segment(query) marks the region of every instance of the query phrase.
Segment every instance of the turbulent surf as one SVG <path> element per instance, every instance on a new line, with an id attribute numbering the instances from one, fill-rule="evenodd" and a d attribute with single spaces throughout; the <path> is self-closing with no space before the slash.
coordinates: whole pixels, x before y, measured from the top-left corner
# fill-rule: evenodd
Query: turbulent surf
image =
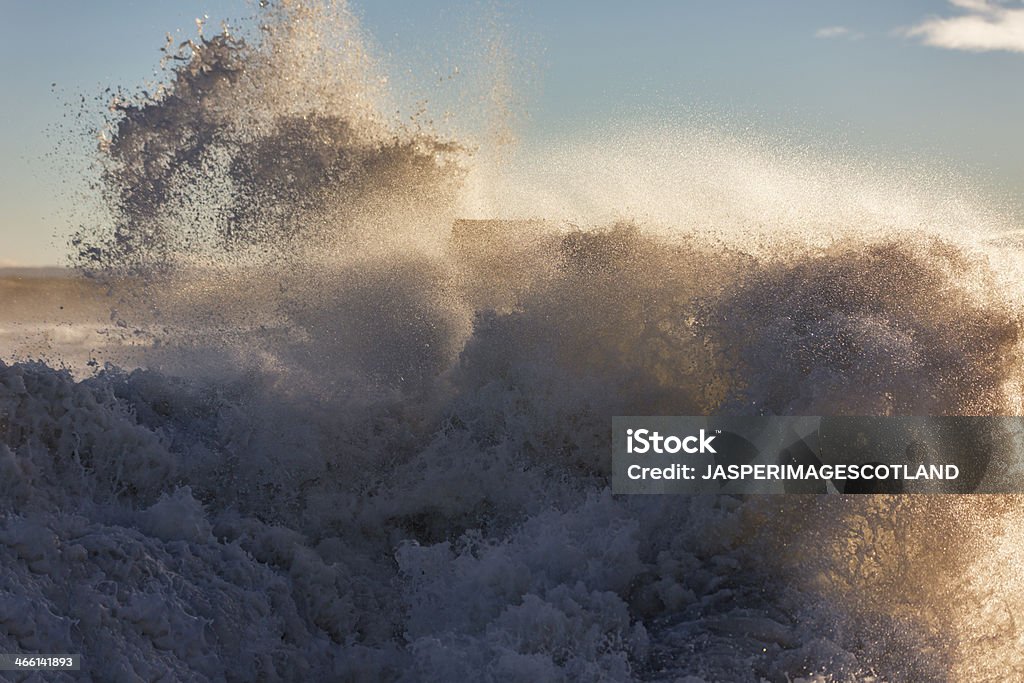
<path id="1" fill-rule="evenodd" d="M 699 123 L 615 129 L 489 155 L 487 134 L 450 137 L 394 115 L 386 78 L 349 8 L 341 4 L 269 3 L 252 26 L 167 46 L 165 83 L 149 95 L 115 97 L 97 152 L 104 212 L 73 235 L 72 259 L 92 297 L 112 311 L 101 337 L 48 342 L 67 367 L 9 357 L 0 367 L 0 652 L 82 653 L 94 680 L 369 680 L 920 681 L 1009 680 L 1023 676 L 1021 501 L 1013 496 L 612 497 L 609 484 L 612 415 L 1016 415 L 1021 413 L 1021 256 L 1012 221 L 949 179 Z"/>

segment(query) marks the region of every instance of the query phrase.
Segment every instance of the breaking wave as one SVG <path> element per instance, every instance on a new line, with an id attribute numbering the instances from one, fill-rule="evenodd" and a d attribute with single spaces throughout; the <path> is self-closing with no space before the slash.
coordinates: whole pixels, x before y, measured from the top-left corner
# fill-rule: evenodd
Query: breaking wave
<path id="1" fill-rule="evenodd" d="M 1007 680 L 1022 676 L 1020 502 L 1016 497 L 613 497 L 609 489 L 612 414 L 879 414 L 1020 415 L 1021 257 L 1009 222 L 952 181 L 702 125 L 613 133 L 490 159 L 476 143 L 450 140 L 390 116 L 385 80 L 351 12 L 342 4 L 270 3 L 248 34 L 223 33 L 168 48 L 168 82 L 152 96 L 116 98 L 100 151 L 107 218 L 73 237 L 74 264 L 109 290 L 114 327 L 134 343 L 108 349 L 107 367 L 84 379 L 38 362 L 0 363 L 1 651 L 81 652 L 93 679 L 374 680 L 930 681 Z"/>

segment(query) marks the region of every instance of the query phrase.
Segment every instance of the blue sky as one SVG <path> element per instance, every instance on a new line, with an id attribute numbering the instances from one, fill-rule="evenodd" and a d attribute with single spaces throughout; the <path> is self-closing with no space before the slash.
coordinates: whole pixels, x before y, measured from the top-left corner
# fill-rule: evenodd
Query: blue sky
<path id="1" fill-rule="evenodd" d="M 571 136 L 574 130 L 637 116 L 670 118 L 694 109 L 766 130 L 837 142 L 877 156 L 927 160 L 955 167 L 1003 200 L 1024 204 L 1024 2 L 1017 0 L 846 0 L 711 0 L 626 2 L 434 2 L 396 0 L 352 4 L 390 68 L 428 77 L 463 62 L 497 9 L 506 43 L 517 54 L 518 75 L 527 82 L 522 103 L 529 115 L 519 123 L 522 139 Z M 166 32 L 194 36 L 196 16 L 209 15 L 211 23 L 252 14 L 252 7 L 242 0 L 179 0 L 173 3 L 51 0 L 2 0 L 4 22 L 0 29 L 0 87 L 4 93 L 0 145 L 0 263 L 40 264 L 61 262 L 67 225 L 62 218 L 62 204 L 71 201 L 63 190 L 77 181 L 54 171 L 52 130 L 70 111 L 63 102 L 82 94 L 90 101 L 107 86 L 139 87 L 154 75 Z"/>

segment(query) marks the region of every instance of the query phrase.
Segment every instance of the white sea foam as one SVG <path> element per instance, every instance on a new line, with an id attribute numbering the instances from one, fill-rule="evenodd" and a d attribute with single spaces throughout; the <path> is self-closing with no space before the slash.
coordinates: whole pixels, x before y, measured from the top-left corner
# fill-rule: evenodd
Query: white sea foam
<path id="1" fill-rule="evenodd" d="M 123 361 L 83 380 L 36 362 L 0 366 L 0 652 L 81 652 L 92 679 L 476 680 L 903 681 L 1014 678 L 1024 664 L 1011 616 L 1020 610 L 1016 498 L 613 497 L 608 490 L 612 414 L 1013 414 L 1020 411 L 1020 252 L 992 239 L 1008 221 L 944 182 L 710 130 L 641 131 L 572 149 L 552 149 L 484 173 L 466 148 L 382 117 L 380 77 L 345 6 L 285 4 L 269 8 L 264 29 L 244 43 L 222 35 L 187 47 L 167 89 L 148 99 L 119 103 L 102 153 L 110 221 L 87 227 L 75 239 L 79 268 L 110 287 L 111 323 L 139 348 L 127 355 L 111 342 L 103 360 Z M 86 329 L 74 328 L 60 343 L 85 344 Z"/>

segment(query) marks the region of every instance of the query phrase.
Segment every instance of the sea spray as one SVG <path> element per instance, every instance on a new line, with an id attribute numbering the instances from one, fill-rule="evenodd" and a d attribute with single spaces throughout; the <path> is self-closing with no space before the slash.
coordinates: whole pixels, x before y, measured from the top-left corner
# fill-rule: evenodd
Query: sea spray
<path id="1" fill-rule="evenodd" d="M 256 30 L 202 37 L 173 51 L 168 82 L 150 98 L 116 101 L 101 156 L 109 220 L 84 227 L 74 238 L 76 265 L 109 288 L 116 326 L 144 342 L 109 356 L 137 370 L 106 369 L 83 381 L 40 364 L 0 365 L 0 472 L 3 651 L 82 652 L 93 677 L 408 680 L 784 680 L 819 674 L 826 680 L 960 680 L 1021 675 L 1018 635 L 1007 617 L 1019 610 L 1016 498 L 612 497 L 608 485 L 612 414 L 1013 414 L 1019 405 L 1019 252 L 993 239 L 1008 224 L 997 214 L 939 181 L 762 138 L 741 139 L 713 126 L 609 133 L 587 143 L 524 151 L 492 169 L 467 145 L 385 117 L 388 93 L 351 12 L 343 4 L 271 3 Z"/>

